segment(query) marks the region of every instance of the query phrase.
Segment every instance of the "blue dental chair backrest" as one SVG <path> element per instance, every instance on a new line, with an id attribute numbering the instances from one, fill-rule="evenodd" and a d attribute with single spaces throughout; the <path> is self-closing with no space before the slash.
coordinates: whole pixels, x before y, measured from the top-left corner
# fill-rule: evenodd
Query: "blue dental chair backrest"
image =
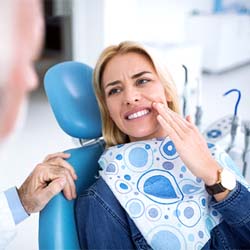
<path id="1" fill-rule="evenodd" d="M 95 139 L 101 137 L 101 121 L 99 111 L 92 87 L 92 69 L 88 66 L 84 64 L 76 62 L 64 62 L 54 66 L 47 71 L 44 81 L 45 91 L 57 121 L 61 128 L 68 134 L 73 137 L 81 139 Z M 78 238 L 78 234 L 75 221 L 75 200 L 71 201 L 66 200 L 61 192 L 60 194 L 54 197 L 40 213 L 39 220 L 39 249 L 61 250 L 68 249 L 80 249 Z M 67 160 L 75 169 L 78 177 L 76 184 L 77 193 L 78 195 L 85 189 L 91 185 L 94 181 L 99 168 L 97 160 L 103 152 L 104 146 L 101 140 L 97 140 L 94 142 L 78 148 L 67 150 L 72 156 Z"/>

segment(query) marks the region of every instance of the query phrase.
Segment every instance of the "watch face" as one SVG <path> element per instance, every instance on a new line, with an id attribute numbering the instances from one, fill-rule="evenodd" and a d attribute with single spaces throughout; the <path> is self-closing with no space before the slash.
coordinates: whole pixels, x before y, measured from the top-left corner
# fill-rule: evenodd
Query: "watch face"
<path id="1" fill-rule="evenodd" d="M 233 173 L 232 173 L 226 169 L 223 169 L 221 173 L 221 185 L 225 188 L 231 191 L 232 190 L 235 188 L 236 184 L 236 178 Z"/>

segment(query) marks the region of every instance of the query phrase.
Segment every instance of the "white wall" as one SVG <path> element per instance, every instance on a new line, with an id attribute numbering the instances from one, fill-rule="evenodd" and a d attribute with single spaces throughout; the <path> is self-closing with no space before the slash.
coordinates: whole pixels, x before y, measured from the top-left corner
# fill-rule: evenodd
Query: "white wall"
<path id="1" fill-rule="evenodd" d="M 77 61 L 83 62 L 93 66 L 95 64 L 97 57 L 101 51 L 104 45 L 104 22 L 103 24 L 104 16 L 104 0 L 84 0 L 86 1 L 78 0 L 73 0 L 72 11 L 72 29 L 73 51 L 73 59 Z"/>
<path id="2" fill-rule="evenodd" d="M 135 40 L 160 44 L 164 43 L 171 44 L 182 43 L 186 41 L 186 27 L 188 18 L 193 11 L 205 14 L 212 13 L 215 0 L 204 0 L 200 1 L 194 0 L 126 0 L 73 0 L 73 59 L 83 61 L 91 65 L 95 64 L 96 59 L 103 48 L 112 43 L 117 43 L 122 40 Z M 221 2 L 225 8 L 239 6 L 245 6 L 250 8 L 250 4 L 249 0 L 225 0 Z"/>
<path id="3" fill-rule="evenodd" d="M 210 0 L 199 1 L 171 0 L 137 0 L 137 9 L 136 22 L 138 35 L 138 39 L 144 41 L 156 41 L 159 43 L 180 43 L 185 41 L 185 23 L 186 19 L 190 12 L 194 10 L 198 10 L 202 12 L 210 12 L 212 7 Z"/>
<path id="4" fill-rule="evenodd" d="M 73 48 L 73 60 L 84 62 L 94 67 L 98 56 L 106 45 L 118 42 L 122 40 L 134 39 L 134 17 L 133 13 L 135 9 L 134 6 L 135 1 L 133 0 L 122 1 L 112 0 L 73 0 L 72 12 L 73 12 L 72 26 Z"/>
<path id="5" fill-rule="evenodd" d="M 119 42 L 123 40 L 135 40 L 148 42 L 167 43 L 179 43 L 185 41 L 185 19 L 192 10 L 197 9 L 203 12 L 211 12 L 212 8 L 212 4 L 211 0 L 198 1 L 194 0 L 187 1 L 183 0 L 96 0 L 73 0 L 73 26 L 72 30 L 73 42 L 73 56 L 74 60 L 82 61 L 91 65 L 94 65 L 99 54 L 104 47 L 110 44 Z"/>

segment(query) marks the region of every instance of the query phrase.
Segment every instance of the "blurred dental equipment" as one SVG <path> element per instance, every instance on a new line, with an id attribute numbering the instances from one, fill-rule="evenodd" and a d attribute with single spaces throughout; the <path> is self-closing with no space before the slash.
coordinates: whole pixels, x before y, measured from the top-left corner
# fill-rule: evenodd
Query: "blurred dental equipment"
<path id="1" fill-rule="evenodd" d="M 236 92 L 238 95 L 236 102 L 234 106 L 234 111 L 233 115 L 228 115 L 217 120 L 209 126 L 203 133 L 206 140 L 211 143 L 216 143 L 220 145 L 225 148 L 225 150 L 240 169 L 242 169 L 242 173 L 245 178 L 247 169 L 250 164 L 250 121 L 244 121 L 240 124 L 240 119 L 238 115 L 238 109 L 241 98 L 241 94 L 240 90 L 236 89 L 232 89 L 223 94 L 224 97 L 231 93 Z M 242 132 L 244 135 L 244 142 L 243 144 Z"/>
<path id="2" fill-rule="evenodd" d="M 233 92 L 237 92 L 238 93 L 238 97 L 234 108 L 234 113 L 231 125 L 231 132 L 230 130 L 231 139 L 230 143 L 227 149 L 225 150 L 229 153 L 232 149 L 234 146 L 237 133 L 237 130 L 239 126 L 239 118 L 237 114 L 238 114 L 238 107 L 241 97 L 241 92 L 237 89 L 232 89 L 228 91 L 222 96 L 227 96 L 229 94 Z"/>
<path id="3" fill-rule="evenodd" d="M 238 108 L 241 97 L 241 92 L 237 89 L 232 89 L 228 91 L 222 96 L 226 96 L 231 93 L 236 92 L 238 95 L 237 101 L 236 101 L 234 109 L 234 113 L 231 124 L 230 137 L 230 142 L 226 150 L 226 151 L 238 166 L 241 167 L 243 164 L 242 158 L 243 154 L 243 149 L 241 145 L 242 143 L 239 142 L 239 139 L 241 131 L 239 125 L 240 127 L 240 119 L 238 115 Z"/>
<path id="4" fill-rule="evenodd" d="M 201 87 L 202 89 L 201 80 L 198 78 L 196 79 L 197 83 L 197 100 L 196 104 L 195 119 L 195 125 L 199 128 L 197 129 L 201 130 L 201 123 L 203 111 L 202 108 L 202 94 Z"/>
<path id="5" fill-rule="evenodd" d="M 183 117 L 186 117 L 188 114 L 189 110 L 188 106 L 189 102 L 189 94 L 188 77 L 188 70 L 186 66 L 184 65 L 181 66 L 183 67 L 185 76 L 184 81 L 183 96 L 182 95 L 183 103 L 183 107 L 182 111 Z"/>
<path id="6" fill-rule="evenodd" d="M 243 121 L 242 123 L 242 127 L 244 134 L 244 141 L 245 141 L 243 154 L 242 159 L 243 157 L 243 168 L 242 173 L 245 178 L 246 174 L 247 168 L 249 168 L 250 162 L 250 121 Z"/>

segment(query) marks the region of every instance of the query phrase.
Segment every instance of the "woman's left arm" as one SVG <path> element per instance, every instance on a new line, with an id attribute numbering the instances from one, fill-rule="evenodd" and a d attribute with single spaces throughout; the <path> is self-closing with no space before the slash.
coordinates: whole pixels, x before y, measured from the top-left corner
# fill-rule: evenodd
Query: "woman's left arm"
<path id="1" fill-rule="evenodd" d="M 206 185 L 210 186 L 215 184 L 218 179 L 218 173 L 221 167 L 212 156 L 209 150 L 206 142 L 204 138 L 201 134 L 198 129 L 191 121 L 189 115 L 185 120 L 177 113 L 160 103 L 153 103 L 153 107 L 159 114 L 157 118 L 162 127 L 165 129 L 168 135 L 172 140 L 181 158 L 184 163 L 195 176 L 200 178 L 204 181 Z M 223 200 L 228 195 L 229 191 L 227 190 L 223 192 L 215 195 L 214 194 L 215 199 L 219 201 Z"/>

